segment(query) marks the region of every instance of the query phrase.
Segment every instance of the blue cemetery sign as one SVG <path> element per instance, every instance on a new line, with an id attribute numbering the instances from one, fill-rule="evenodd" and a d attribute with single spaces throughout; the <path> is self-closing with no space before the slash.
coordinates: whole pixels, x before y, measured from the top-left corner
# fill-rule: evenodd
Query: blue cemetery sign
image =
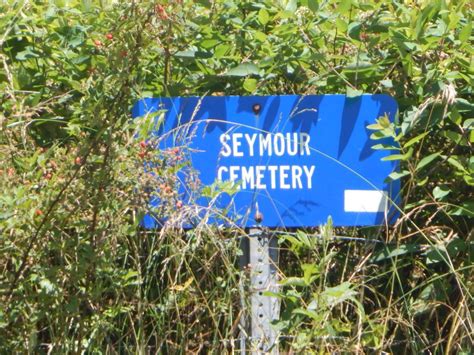
<path id="1" fill-rule="evenodd" d="M 203 185 L 210 185 L 219 181 L 232 181 L 239 186 L 238 192 L 231 196 L 224 194 L 211 202 L 218 207 L 224 207 L 241 226 L 255 226 L 254 216 L 257 210 L 264 216 L 261 225 L 269 227 L 304 227 L 317 226 L 326 222 L 330 214 L 335 226 L 358 226 L 388 224 L 398 216 L 394 205 L 399 202 L 399 181 L 389 182 L 387 176 L 398 169 L 397 162 L 380 160 L 394 152 L 387 150 L 375 150 L 370 147 L 376 143 L 369 138 L 371 133 L 366 127 L 384 115 L 393 121 L 397 112 L 397 102 L 387 95 L 364 95 L 353 98 L 342 95 L 286 95 L 281 96 L 223 96 L 201 97 L 149 98 L 139 101 L 133 108 L 133 117 L 154 114 L 162 119 L 161 123 L 154 133 L 160 139 L 159 148 L 164 150 L 177 146 L 186 147 L 191 166 L 198 174 Z M 211 203 L 210 199 L 201 198 L 194 200 L 184 182 L 180 189 L 184 203 L 191 202 L 204 206 Z M 143 222 L 146 227 L 155 227 L 155 221 L 148 215 Z"/>

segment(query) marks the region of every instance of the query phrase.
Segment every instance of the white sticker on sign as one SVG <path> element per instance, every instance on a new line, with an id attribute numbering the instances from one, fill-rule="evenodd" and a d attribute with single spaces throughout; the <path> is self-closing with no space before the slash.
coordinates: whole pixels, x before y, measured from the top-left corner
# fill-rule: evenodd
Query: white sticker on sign
<path id="1" fill-rule="evenodd" d="M 382 191 L 372 190 L 344 190 L 344 211 L 347 212 L 385 212 L 387 207 L 387 196 L 386 192 Z"/>

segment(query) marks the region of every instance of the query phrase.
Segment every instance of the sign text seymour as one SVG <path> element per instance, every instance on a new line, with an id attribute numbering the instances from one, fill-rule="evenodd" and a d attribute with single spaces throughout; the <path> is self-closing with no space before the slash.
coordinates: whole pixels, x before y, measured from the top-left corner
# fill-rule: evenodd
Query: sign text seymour
<path id="1" fill-rule="evenodd" d="M 224 180 L 241 181 L 241 189 L 258 189 L 262 190 L 267 189 L 312 189 L 312 178 L 315 168 L 314 164 L 310 166 L 304 165 L 261 165 L 253 166 L 237 165 L 221 166 L 217 169 L 217 179 Z M 281 157 L 283 156 L 312 155 L 309 147 L 310 137 L 307 133 L 288 133 L 284 134 L 280 133 L 250 134 L 234 133 L 232 134 L 221 134 L 220 139 L 222 146 L 221 153 L 222 157 L 239 157 L 243 159 L 256 156 L 263 157 L 270 157 L 273 155 Z M 265 179 L 271 181 L 267 186 Z"/>

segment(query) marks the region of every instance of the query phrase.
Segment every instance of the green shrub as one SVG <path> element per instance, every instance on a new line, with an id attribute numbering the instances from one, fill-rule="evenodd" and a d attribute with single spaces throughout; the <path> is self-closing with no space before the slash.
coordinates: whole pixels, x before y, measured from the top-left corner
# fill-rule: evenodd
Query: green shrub
<path id="1" fill-rule="evenodd" d="M 202 221 L 194 230 L 186 232 L 172 225 L 159 231 L 144 231 L 139 225 L 151 194 L 166 191 L 166 200 L 156 216 L 178 221 L 183 213 L 193 213 L 193 206 L 180 207 L 174 174 L 179 166 L 168 163 L 163 154 L 139 143 L 146 132 L 144 121 L 130 121 L 130 108 L 142 96 L 306 94 L 343 93 L 353 96 L 363 93 L 387 93 L 397 98 L 400 108 L 398 123 L 388 125 L 382 120 L 370 123 L 374 139 L 392 135 L 400 144 L 400 153 L 389 158 L 401 161 L 401 171 L 390 178 L 403 180 L 403 215 L 392 227 L 301 231 L 281 237 L 282 317 L 275 325 L 285 333 L 283 348 L 309 351 L 468 352 L 472 350 L 472 219 L 474 212 L 472 193 L 474 165 L 472 154 L 474 117 L 473 94 L 472 5 L 466 1 L 389 2 L 348 0 L 319 2 L 311 0 L 249 1 L 175 1 L 171 2 L 13 1 L 0 4 L 0 160 L 0 347 L 3 352 L 136 352 L 233 351 L 238 333 L 240 301 L 248 275 L 236 268 L 237 240 L 245 231 L 223 231 Z M 330 237 L 336 233 L 348 236 L 361 236 L 378 242 L 341 241 Z M 143 170 L 143 158 L 153 160 L 158 168 L 152 176 Z"/>

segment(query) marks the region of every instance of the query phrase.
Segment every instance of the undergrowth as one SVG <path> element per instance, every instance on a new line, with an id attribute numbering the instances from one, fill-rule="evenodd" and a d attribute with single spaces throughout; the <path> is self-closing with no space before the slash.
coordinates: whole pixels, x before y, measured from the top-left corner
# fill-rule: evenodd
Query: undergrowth
<path id="1" fill-rule="evenodd" d="M 250 272 L 238 268 L 239 238 L 246 238 L 246 230 L 223 228 L 205 223 L 220 212 L 211 210 L 191 231 L 180 228 L 183 215 L 196 215 L 198 206 L 181 204 L 175 172 L 185 165 L 178 151 L 158 151 L 145 141 L 144 120 L 130 121 L 130 108 L 143 96 L 306 94 L 344 93 L 352 97 L 363 93 L 389 93 L 400 102 L 399 122 L 391 124 L 381 119 L 370 125 L 374 140 L 390 136 L 400 143 L 399 154 L 390 157 L 401 162 L 401 170 L 389 178 L 402 180 L 401 218 L 392 226 L 335 230 L 330 224 L 313 230 L 279 232 L 281 259 L 278 265 L 281 285 L 277 295 L 282 301 L 281 318 L 273 325 L 282 332 L 281 350 L 311 352 L 471 353 L 473 348 L 472 297 L 473 137 L 472 3 L 464 1 L 394 2 L 380 1 L 219 1 L 127 2 L 63 1 L 51 2 L 11 1 L 0 4 L 0 162 L 0 352 L 23 352 L 143 352 L 237 352 L 242 299 Z M 158 194 L 164 203 L 153 214 L 167 221 L 163 229 L 147 231 L 139 226 L 151 198 Z M 145 159 L 157 168 L 152 174 L 142 167 Z"/>

